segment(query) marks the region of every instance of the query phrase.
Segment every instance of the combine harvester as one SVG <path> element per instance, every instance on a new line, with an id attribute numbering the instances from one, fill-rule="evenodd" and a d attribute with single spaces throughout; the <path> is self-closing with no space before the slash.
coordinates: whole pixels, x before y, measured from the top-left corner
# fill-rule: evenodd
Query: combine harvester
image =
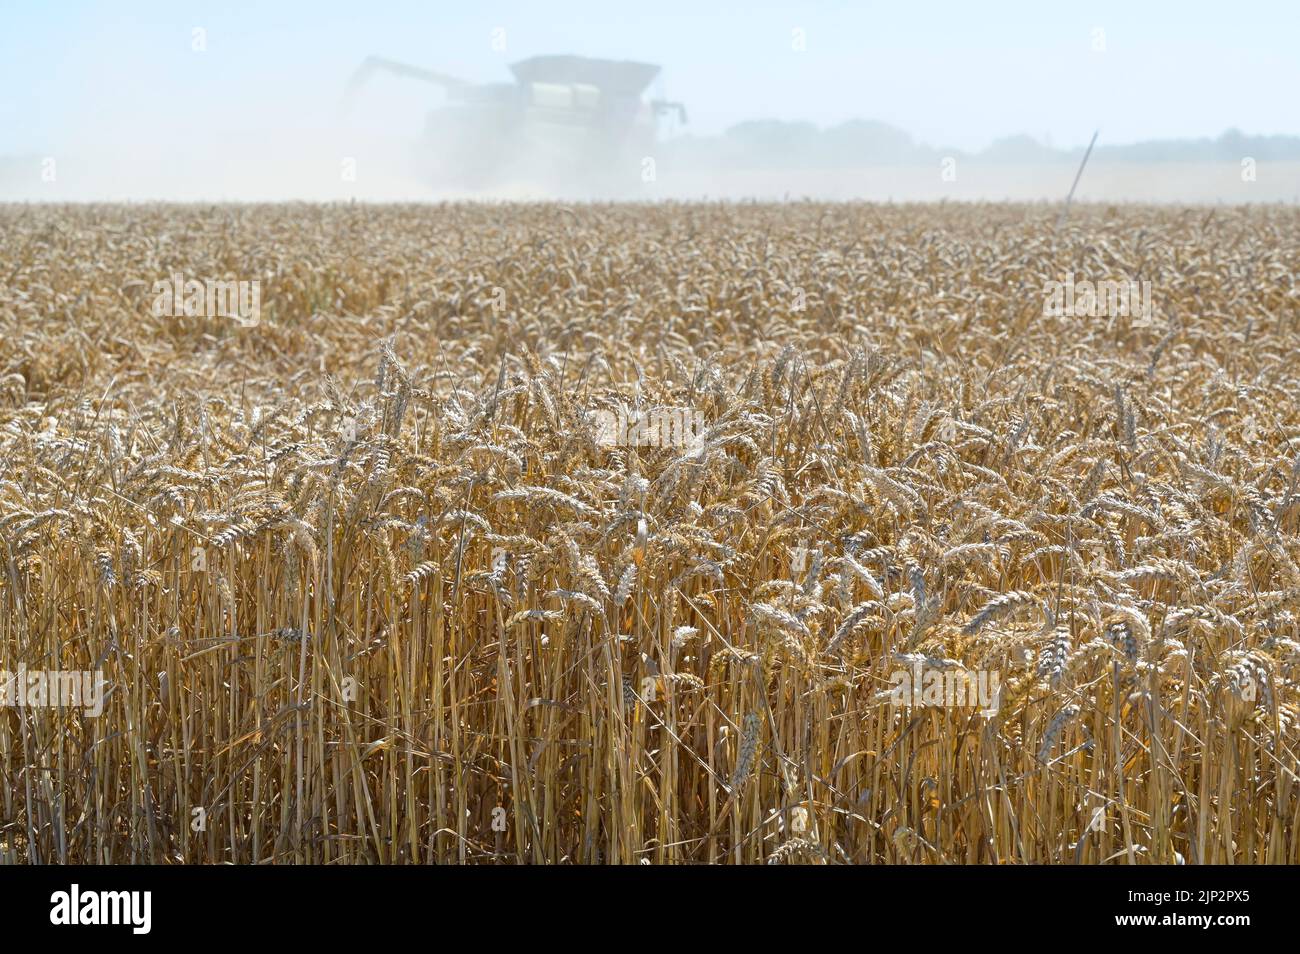
<path id="1" fill-rule="evenodd" d="M 683 123 L 687 122 L 682 103 L 643 99 L 645 91 L 661 69 L 658 65 L 565 55 L 532 57 L 511 65 L 515 83 L 472 84 L 437 72 L 373 56 L 367 58 L 348 83 L 347 102 L 378 71 L 439 85 L 446 93 L 447 105 L 430 113 L 417 157 L 418 172 L 436 187 L 475 190 L 520 186 L 553 195 L 622 196 L 638 193 L 653 155 L 659 116 L 673 113 Z"/>

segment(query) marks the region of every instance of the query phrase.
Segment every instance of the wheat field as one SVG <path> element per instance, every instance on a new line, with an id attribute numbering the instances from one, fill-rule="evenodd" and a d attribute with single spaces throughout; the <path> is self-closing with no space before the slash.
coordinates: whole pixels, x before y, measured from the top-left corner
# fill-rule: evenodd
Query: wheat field
<path id="1" fill-rule="evenodd" d="M 1103 864 L 1297 863 L 1300 630 L 1300 209 L 1123 207 L 1020 205 L 782 204 L 332 206 L 1 206 L 0 221 L 0 669 L 98 673 L 103 711 L 13 703 L 0 710 L 0 859 L 12 863 L 436 863 Z M 155 313 L 154 283 L 173 277 L 260 282 L 258 320 Z M 1150 282 L 1151 315 L 1049 316 L 1043 287 L 1065 278 Z M 898 673 L 996 682 L 994 704 L 899 704 Z"/>

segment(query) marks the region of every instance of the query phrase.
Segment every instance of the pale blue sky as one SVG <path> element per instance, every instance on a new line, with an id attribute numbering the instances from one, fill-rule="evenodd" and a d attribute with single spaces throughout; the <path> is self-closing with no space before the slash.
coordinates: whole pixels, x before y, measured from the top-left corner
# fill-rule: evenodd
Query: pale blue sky
<path id="1" fill-rule="evenodd" d="M 1167 137 L 1215 136 L 1231 125 L 1257 134 L 1300 133 L 1300 2 L 1092 2 L 713 2 L 574 0 L 567 2 L 205 2 L 185 0 L 107 3 L 0 0 L 0 154 L 40 154 L 110 143 L 143 150 L 168 138 L 308 134 L 330 127 L 348 74 L 367 54 L 376 53 L 480 81 L 506 80 L 509 61 L 541 53 L 568 53 L 647 60 L 665 66 L 659 93 L 686 101 L 694 133 L 711 134 L 749 118 L 802 119 L 824 125 L 858 117 L 893 122 L 927 143 L 974 150 L 1001 136 L 1023 131 L 1059 146 L 1080 145 L 1100 125 L 1108 143 Z M 442 94 L 430 87 L 383 77 L 361 99 L 362 120 L 372 129 L 413 135 Z M 497 26 L 506 29 L 506 53 L 493 51 L 490 37 Z M 207 52 L 191 50 L 194 27 L 206 29 Z M 805 31 L 807 51 L 792 50 L 793 29 Z M 1105 30 L 1105 52 L 1093 52 L 1093 30 Z"/>

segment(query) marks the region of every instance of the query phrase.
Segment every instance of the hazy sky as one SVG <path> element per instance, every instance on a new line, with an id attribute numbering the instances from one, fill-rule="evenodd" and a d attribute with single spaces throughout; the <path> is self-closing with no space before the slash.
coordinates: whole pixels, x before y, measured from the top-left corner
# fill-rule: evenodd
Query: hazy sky
<path id="1" fill-rule="evenodd" d="M 259 136 L 314 135 L 334 123 L 348 74 L 373 52 L 482 82 L 508 80 L 507 63 L 535 54 L 570 53 L 650 61 L 665 67 L 657 93 L 686 101 L 691 131 L 706 135 L 751 118 L 803 119 L 825 125 L 860 116 L 894 123 L 929 144 L 976 150 L 998 137 L 1023 131 L 1058 146 L 1082 145 L 1097 126 L 1110 144 L 1166 137 L 1216 136 L 1231 125 L 1256 134 L 1300 133 L 1300 2 L 1155 2 L 763 2 L 572 0 L 568 2 L 203 2 L 180 0 L 109 3 L 0 0 L 0 155 L 85 150 L 102 143 L 146 152 L 187 138 L 246 150 Z M 357 122 L 374 133 L 415 134 L 442 94 L 431 86 L 383 77 L 363 92 Z M 493 29 L 505 29 L 506 52 L 492 49 Z M 206 51 L 194 51 L 194 29 L 205 30 Z M 794 50 L 795 29 L 802 29 L 807 49 Z M 1104 52 L 1095 51 L 1096 30 L 1104 30 Z"/>

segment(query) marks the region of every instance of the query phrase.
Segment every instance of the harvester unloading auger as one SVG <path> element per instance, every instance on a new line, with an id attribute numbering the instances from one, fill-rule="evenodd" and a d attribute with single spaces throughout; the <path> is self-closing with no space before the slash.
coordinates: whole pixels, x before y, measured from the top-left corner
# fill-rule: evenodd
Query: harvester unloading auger
<path id="1" fill-rule="evenodd" d="M 534 57 L 511 64 L 515 83 L 473 84 L 441 73 L 373 56 L 367 58 L 348 83 L 348 100 L 377 71 L 437 84 L 446 92 L 446 106 L 429 114 L 419 159 L 422 172 L 436 184 L 476 189 L 514 182 L 551 190 L 616 193 L 634 192 L 642 180 L 645 157 L 653 157 L 657 120 L 663 114 L 674 114 L 682 124 L 687 120 L 682 103 L 642 98 L 661 67 L 651 64 L 563 55 Z"/>

